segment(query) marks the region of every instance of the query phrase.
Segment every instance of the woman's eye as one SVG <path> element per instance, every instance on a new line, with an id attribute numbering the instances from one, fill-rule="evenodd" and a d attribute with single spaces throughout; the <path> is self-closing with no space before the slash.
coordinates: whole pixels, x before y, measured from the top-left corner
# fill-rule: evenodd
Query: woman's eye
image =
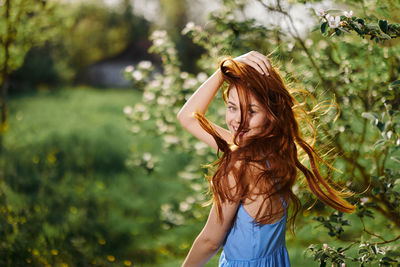
<path id="1" fill-rule="evenodd" d="M 237 110 L 236 109 L 236 108 L 232 106 L 228 106 L 228 110 L 233 111 Z"/>
<path id="2" fill-rule="evenodd" d="M 253 110 L 249 110 L 250 115 L 251 114 L 255 114 L 256 112 Z"/>

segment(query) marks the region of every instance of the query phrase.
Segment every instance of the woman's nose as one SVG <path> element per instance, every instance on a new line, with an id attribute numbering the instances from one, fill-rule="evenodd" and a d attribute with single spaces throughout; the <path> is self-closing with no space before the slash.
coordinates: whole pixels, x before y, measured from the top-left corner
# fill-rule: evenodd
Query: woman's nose
<path id="1" fill-rule="evenodd" d="M 240 125 L 241 117 L 240 112 L 238 112 L 235 114 L 235 118 L 234 118 L 236 123 L 239 123 Z"/>

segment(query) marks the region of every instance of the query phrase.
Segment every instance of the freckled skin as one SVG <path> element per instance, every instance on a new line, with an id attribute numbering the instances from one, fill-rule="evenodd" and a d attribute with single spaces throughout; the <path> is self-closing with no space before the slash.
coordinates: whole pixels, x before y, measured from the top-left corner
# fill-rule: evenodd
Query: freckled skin
<path id="1" fill-rule="evenodd" d="M 254 136 L 259 134 L 265 123 L 265 118 L 266 116 L 265 111 L 260 103 L 252 96 L 250 96 L 250 106 L 248 112 L 248 127 L 245 129 L 243 129 L 244 133 L 239 135 L 239 139 L 243 137 L 244 138 L 251 136 Z M 236 134 L 236 130 L 240 124 L 240 115 L 241 117 L 240 104 L 236 87 L 232 87 L 229 92 L 227 104 L 225 117 L 228 128 L 232 134 Z"/>

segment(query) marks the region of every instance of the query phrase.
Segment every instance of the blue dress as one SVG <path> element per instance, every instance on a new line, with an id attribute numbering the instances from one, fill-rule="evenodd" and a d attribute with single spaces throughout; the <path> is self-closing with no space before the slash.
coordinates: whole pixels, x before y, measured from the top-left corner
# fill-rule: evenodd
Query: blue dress
<path id="1" fill-rule="evenodd" d="M 219 267 L 290 267 L 288 253 L 285 244 L 285 235 L 287 215 L 286 208 L 286 204 L 282 198 L 280 198 L 285 208 L 284 216 L 277 222 L 260 226 L 254 223 L 254 220 L 243 207 L 242 202 L 239 206 L 235 222 L 227 236 L 223 244 L 223 250 L 220 257 L 219 263 Z"/>

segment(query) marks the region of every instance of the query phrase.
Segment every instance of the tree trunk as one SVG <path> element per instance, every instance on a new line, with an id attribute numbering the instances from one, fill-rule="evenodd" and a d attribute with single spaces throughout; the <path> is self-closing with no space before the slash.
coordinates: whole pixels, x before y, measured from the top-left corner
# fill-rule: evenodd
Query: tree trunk
<path id="1" fill-rule="evenodd" d="M 9 47 L 11 43 L 10 37 L 11 27 L 9 19 L 10 19 L 10 0 L 6 0 L 5 5 L 6 6 L 5 19 L 7 23 L 7 35 L 5 39 L 4 46 L 4 60 L 3 67 L 1 75 L 2 75 L 1 98 L 1 114 L 0 137 L 0 153 L 2 152 L 4 143 L 4 138 L 5 132 L 7 128 L 7 104 L 8 82 L 8 70 L 9 56 L 10 58 L 9 51 Z"/>
<path id="2" fill-rule="evenodd" d="M 1 117 L 0 136 L 0 153 L 2 152 L 3 148 L 4 138 L 5 132 L 8 126 L 7 125 L 7 103 L 8 83 L 8 78 L 6 74 L 4 75 L 3 73 L 3 83 L 1 89 Z"/>

